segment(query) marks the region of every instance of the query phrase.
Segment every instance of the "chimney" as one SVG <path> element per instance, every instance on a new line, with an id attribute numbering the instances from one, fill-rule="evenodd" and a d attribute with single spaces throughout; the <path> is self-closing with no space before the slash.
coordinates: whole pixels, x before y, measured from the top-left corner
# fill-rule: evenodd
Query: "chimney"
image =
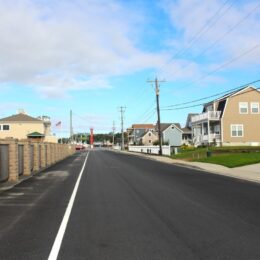
<path id="1" fill-rule="evenodd" d="M 23 109 L 19 109 L 17 110 L 18 114 L 26 114 L 25 110 Z"/>

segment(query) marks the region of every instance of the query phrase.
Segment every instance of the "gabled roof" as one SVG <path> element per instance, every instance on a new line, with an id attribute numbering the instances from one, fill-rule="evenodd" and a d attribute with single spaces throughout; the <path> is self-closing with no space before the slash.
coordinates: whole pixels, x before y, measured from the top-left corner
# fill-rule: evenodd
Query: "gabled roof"
<path id="1" fill-rule="evenodd" d="M 19 114 L 14 115 L 4 118 L 0 119 L 0 122 L 42 122 L 42 120 L 29 116 L 23 113 L 19 113 Z"/>
<path id="2" fill-rule="evenodd" d="M 141 135 L 141 138 L 148 134 L 149 133 L 153 134 L 155 137 L 156 135 L 153 131 L 149 130 L 145 132 Z"/>
<path id="3" fill-rule="evenodd" d="M 160 124 L 161 128 L 161 132 L 162 132 L 172 125 L 174 125 L 181 130 L 181 125 L 178 123 L 164 123 Z"/>
<path id="4" fill-rule="evenodd" d="M 228 98 L 239 94 L 247 89 L 250 89 L 251 87 L 252 91 L 254 90 L 260 92 L 259 89 L 256 88 L 256 87 L 248 85 L 248 86 L 232 91 L 222 96 L 221 97 L 211 101 L 204 104 L 205 105 L 212 103 L 215 101 L 219 101 L 224 100 Z"/>
<path id="5" fill-rule="evenodd" d="M 153 129 L 156 127 L 152 124 L 133 124 L 132 127 L 134 129 Z"/>

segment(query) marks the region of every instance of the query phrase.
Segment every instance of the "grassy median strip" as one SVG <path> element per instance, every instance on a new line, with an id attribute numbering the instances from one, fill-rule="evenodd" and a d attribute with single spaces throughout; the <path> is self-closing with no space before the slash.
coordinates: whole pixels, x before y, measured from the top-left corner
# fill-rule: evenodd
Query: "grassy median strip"
<path id="1" fill-rule="evenodd" d="M 175 159 L 179 159 L 189 161 L 194 161 L 210 163 L 222 165 L 230 168 L 259 163 L 260 163 L 260 148 L 244 147 L 211 147 L 209 148 L 191 148 L 181 149 L 177 155 L 172 155 L 171 158 Z"/>

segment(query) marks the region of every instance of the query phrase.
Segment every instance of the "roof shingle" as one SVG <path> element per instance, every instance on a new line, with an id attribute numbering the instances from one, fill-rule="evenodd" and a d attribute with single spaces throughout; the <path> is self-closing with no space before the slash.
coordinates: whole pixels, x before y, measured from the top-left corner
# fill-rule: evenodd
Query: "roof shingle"
<path id="1" fill-rule="evenodd" d="M 32 117 L 22 113 L 18 113 L 20 114 L 13 115 L 5 118 L 0 119 L 0 122 L 42 122 L 42 120 Z"/>

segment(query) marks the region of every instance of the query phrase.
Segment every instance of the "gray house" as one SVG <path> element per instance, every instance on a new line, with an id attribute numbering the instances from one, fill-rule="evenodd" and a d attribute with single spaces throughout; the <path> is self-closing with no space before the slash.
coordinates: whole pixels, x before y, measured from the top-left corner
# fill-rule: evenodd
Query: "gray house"
<path id="1" fill-rule="evenodd" d="M 127 129 L 128 139 L 128 144 L 131 145 L 139 145 L 141 142 L 143 136 L 149 131 L 155 132 L 155 126 L 152 124 L 133 124 L 132 127 Z"/>
<path id="2" fill-rule="evenodd" d="M 183 132 L 179 123 L 163 123 L 162 125 L 161 123 L 161 128 L 162 138 L 163 142 L 166 142 L 171 146 L 177 147 L 182 145 L 182 136 Z"/>

